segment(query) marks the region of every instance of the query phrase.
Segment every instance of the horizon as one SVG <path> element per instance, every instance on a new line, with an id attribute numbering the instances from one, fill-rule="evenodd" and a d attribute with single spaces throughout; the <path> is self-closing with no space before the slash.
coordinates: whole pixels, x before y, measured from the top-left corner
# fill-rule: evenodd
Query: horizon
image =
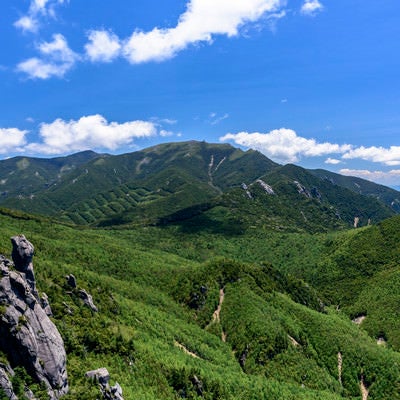
<path id="1" fill-rule="evenodd" d="M 400 116 L 398 112 L 400 104 L 400 53 L 395 51 L 400 40 L 400 3 L 394 0 L 383 3 L 347 2 L 346 6 L 327 0 L 239 0 L 233 4 L 227 0 L 173 0 L 163 3 L 140 0 L 133 6 L 126 0 L 109 3 L 67 0 L 4 0 L 3 5 L 3 33 L 0 37 L 0 44 L 4 50 L 0 59 L 0 159 L 21 156 L 52 158 L 87 150 L 112 154 L 131 152 L 162 143 L 193 140 L 230 144 L 243 149 L 255 149 L 279 164 L 292 163 L 308 169 L 324 169 L 344 175 L 354 176 L 398 189 L 400 185 Z"/>

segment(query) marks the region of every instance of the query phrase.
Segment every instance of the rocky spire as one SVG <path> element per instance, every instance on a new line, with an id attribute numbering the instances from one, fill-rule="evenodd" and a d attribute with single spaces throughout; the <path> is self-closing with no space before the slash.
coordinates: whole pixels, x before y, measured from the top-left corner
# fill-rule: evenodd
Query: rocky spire
<path id="1" fill-rule="evenodd" d="M 56 327 L 47 315 L 40 302 L 35 282 L 32 259 L 34 252 L 34 246 L 21 234 L 11 239 L 13 247 L 12 256 L 14 263 L 15 271 L 12 267 L 12 262 L 0 255 L 0 303 L 2 307 L 0 317 L 0 350 L 6 354 L 12 367 L 23 366 L 26 370 L 37 382 L 41 382 L 46 385 L 50 399 L 57 399 L 68 392 L 68 386 L 66 366 L 66 356 L 63 341 Z"/>

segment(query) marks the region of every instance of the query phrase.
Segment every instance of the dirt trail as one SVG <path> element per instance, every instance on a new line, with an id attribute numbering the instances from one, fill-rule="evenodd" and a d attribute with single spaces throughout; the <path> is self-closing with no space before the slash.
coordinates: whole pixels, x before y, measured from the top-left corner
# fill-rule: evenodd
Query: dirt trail
<path id="1" fill-rule="evenodd" d="M 362 395 L 362 400 L 367 400 L 369 395 L 369 392 L 366 386 L 365 385 L 363 377 L 361 377 L 360 386 L 361 393 Z"/>
<path id="2" fill-rule="evenodd" d="M 217 308 L 214 312 L 212 318 L 210 322 L 207 326 L 206 329 L 210 327 L 213 323 L 220 323 L 220 316 L 222 305 L 224 301 L 225 295 L 224 289 L 222 287 L 219 292 L 219 303 Z M 224 332 L 221 333 L 221 338 L 223 342 L 226 342 L 227 334 Z"/>
<path id="3" fill-rule="evenodd" d="M 217 309 L 214 311 L 212 319 L 212 322 L 220 322 L 220 314 L 221 310 L 225 295 L 224 290 L 225 289 L 221 288 L 219 294 L 219 303 Z"/>
<path id="4" fill-rule="evenodd" d="M 340 385 L 342 385 L 342 368 L 343 362 L 342 353 L 340 352 L 338 352 L 338 377 Z"/>
<path id="5" fill-rule="evenodd" d="M 226 333 L 222 331 L 221 336 L 222 341 L 225 343 L 227 338 L 227 334 Z"/>
<path id="6" fill-rule="evenodd" d="M 300 345 L 292 336 L 288 335 L 288 337 L 291 343 L 294 347 L 299 347 Z"/>
<path id="7" fill-rule="evenodd" d="M 194 358 L 200 359 L 200 357 L 196 354 L 187 349 L 184 345 L 176 341 L 174 341 L 174 345 L 184 351 L 184 353 L 185 353 Z"/>

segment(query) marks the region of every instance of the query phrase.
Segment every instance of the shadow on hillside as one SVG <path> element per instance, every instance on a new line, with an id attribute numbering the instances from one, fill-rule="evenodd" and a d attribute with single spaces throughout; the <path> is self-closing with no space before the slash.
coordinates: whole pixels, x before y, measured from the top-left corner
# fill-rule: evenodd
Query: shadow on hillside
<path id="1" fill-rule="evenodd" d="M 214 219 L 203 213 L 195 217 L 185 220 L 170 222 L 170 225 L 174 225 L 179 227 L 182 233 L 199 233 L 220 234 L 230 236 L 238 236 L 244 234 L 246 230 L 244 223 L 234 218 L 228 218 L 221 220 Z"/>

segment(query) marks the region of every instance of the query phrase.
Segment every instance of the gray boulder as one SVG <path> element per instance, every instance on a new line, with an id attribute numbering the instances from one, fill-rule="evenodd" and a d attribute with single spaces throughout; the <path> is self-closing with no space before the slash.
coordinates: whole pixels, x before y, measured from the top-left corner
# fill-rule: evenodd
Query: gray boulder
<path id="1" fill-rule="evenodd" d="M 122 389 L 118 382 L 113 386 L 109 385 L 110 376 L 108 371 L 105 367 L 86 372 L 85 377 L 92 379 L 98 382 L 100 387 L 100 390 L 105 400 L 123 400 Z"/>
<path id="2" fill-rule="evenodd" d="M 13 251 L 12 255 L 16 270 L 10 270 L 11 262 L 2 257 L 0 259 L 0 303 L 2 308 L 0 318 L 0 349 L 6 354 L 12 366 L 23 366 L 30 375 L 38 382 L 43 382 L 48 389 L 49 399 L 57 399 L 68 392 L 68 386 L 66 366 L 66 356 L 63 341 L 57 329 L 42 307 L 36 288 L 36 283 L 34 277 L 32 259 L 34 250 L 32 244 L 23 236 L 12 237 Z"/>
<path id="3" fill-rule="evenodd" d="M 85 377 L 96 381 L 105 386 L 107 385 L 110 379 L 110 377 L 109 373 L 107 369 L 103 367 L 96 370 L 92 370 L 85 373 Z"/>

